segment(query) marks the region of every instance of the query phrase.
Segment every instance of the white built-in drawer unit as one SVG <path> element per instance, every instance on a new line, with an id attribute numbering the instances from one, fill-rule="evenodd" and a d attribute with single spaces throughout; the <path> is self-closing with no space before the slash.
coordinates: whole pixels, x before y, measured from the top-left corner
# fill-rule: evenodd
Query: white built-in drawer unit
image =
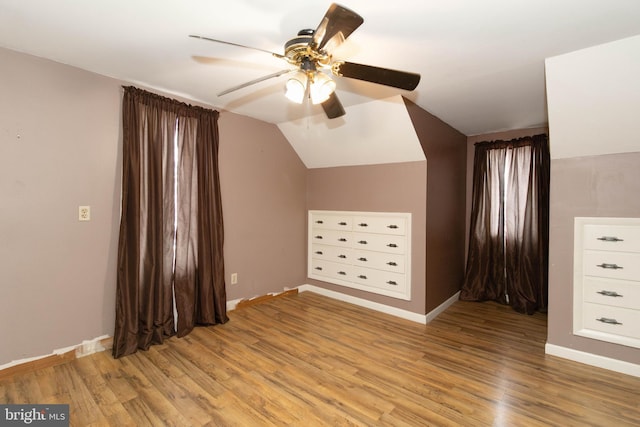
<path id="1" fill-rule="evenodd" d="M 326 211 L 314 210 L 309 212 L 308 235 L 308 277 L 314 279 L 406 300 L 411 299 L 410 261 L 411 257 L 411 213 L 356 212 L 346 211 Z"/>
<path id="2" fill-rule="evenodd" d="M 640 348 L 640 218 L 581 218 L 575 218 L 574 237 L 574 305 L 573 332 L 577 335 Z"/>

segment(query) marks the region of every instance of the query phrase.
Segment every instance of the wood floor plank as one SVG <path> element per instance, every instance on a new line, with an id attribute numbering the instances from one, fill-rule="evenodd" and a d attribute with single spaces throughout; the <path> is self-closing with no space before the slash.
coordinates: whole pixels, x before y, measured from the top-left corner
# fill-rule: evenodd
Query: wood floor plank
<path id="1" fill-rule="evenodd" d="M 98 358 L 81 358 L 74 364 L 77 371 L 82 378 L 88 390 L 103 416 L 111 425 L 134 425 L 135 421 L 130 416 L 126 409 L 99 369 L 95 362 Z"/>
<path id="2" fill-rule="evenodd" d="M 146 426 L 163 426 L 171 423 L 166 423 L 161 419 L 153 408 L 148 405 L 143 397 L 128 399 L 123 403 L 123 406 L 135 421 L 134 425 L 143 427 Z M 118 424 L 110 424 L 114 426 Z"/>
<path id="3" fill-rule="evenodd" d="M 172 337 L 159 346 L 117 360 L 105 352 L 0 379 L 0 403 L 70 403 L 71 425 L 94 426 L 368 426 L 640 426 L 640 379 L 545 355 L 546 315 L 520 315 L 508 307 L 493 303 L 456 302 L 426 326 L 308 292 L 266 300 L 229 313 L 230 321 L 223 325 L 197 328 L 185 338 Z"/>
<path id="4" fill-rule="evenodd" d="M 77 426 L 81 426 L 106 424 L 106 420 L 103 415 L 83 377 L 76 371 L 77 363 L 65 363 L 54 367 L 58 387 L 56 392 L 57 403 L 68 403 L 70 408 L 70 425 Z"/>
<path id="5" fill-rule="evenodd" d="M 138 367 L 137 358 L 142 357 L 137 353 L 121 359 L 122 366 L 128 380 L 139 396 L 144 402 L 156 415 L 161 421 L 167 425 L 178 426 L 192 425 L 189 421 L 172 403 L 169 397 L 165 395 L 164 391 L 155 387 L 151 379 L 147 376 L 147 372 L 141 371 Z"/>

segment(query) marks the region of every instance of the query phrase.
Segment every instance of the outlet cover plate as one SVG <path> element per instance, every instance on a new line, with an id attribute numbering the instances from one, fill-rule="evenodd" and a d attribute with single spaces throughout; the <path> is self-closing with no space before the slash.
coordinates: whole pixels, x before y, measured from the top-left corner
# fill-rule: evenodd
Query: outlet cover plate
<path id="1" fill-rule="evenodd" d="M 81 221 L 90 221 L 91 217 L 90 206 L 79 206 L 78 209 L 78 220 Z"/>

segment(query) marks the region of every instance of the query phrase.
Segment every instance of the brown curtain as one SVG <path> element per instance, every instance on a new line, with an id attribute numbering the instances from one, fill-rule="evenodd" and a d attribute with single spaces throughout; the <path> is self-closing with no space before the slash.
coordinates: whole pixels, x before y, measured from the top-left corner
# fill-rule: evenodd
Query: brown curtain
<path id="1" fill-rule="evenodd" d="M 518 312 L 530 314 L 536 311 L 546 311 L 548 298 L 548 240 L 549 218 L 549 173 L 550 161 L 547 135 L 537 135 L 508 141 L 483 142 L 476 144 L 475 150 L 470 237 L 466 273 L 460 296 L 462 300 L 479 301 L 492 300 L 511 305 Z"/>
<path id="2" fill-rule="evenodd" d="M 116 301 L 116 318 L 113 345 L 113 357 L 120 357 L 162 342 L 171 335 L 185 336 L 196 326 L 227 322 L 223 253 L 223 223 L 218 171 L 218 112 L 188 105 L 132 87 L 125 87 L 123 101 L 123 151 L 122 206 L 119 243 Z M 174 305 L 178 323 L 174 325 Z"/>

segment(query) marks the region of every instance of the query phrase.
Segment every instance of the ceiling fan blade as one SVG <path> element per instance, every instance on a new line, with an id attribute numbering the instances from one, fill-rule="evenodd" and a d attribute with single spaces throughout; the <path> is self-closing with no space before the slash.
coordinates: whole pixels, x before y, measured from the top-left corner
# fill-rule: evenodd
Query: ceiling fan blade
<path id="1" fill-rule="evenodd" d="M 286 74 L 290 73 L 297 70 L 286 69 L 255 79 L 233 87 L 227 89 L 217 94 L 217 96 L 222 96 L 234 91 L 241 89 L 260 82 Z"/>
<path id="2" fill-rule="evenodd" d="M 354 31 L 364 22 L 364 19 L 356 13 L 340 5 L 333 3 L 329 8 L 316 30 L 315 30 L 312 42 L 312 48 L 330 53 L 338 46 Z"/>
<path id="3" fill-rule="evenodd" d="M 321 104 L 325 113 L 329 119 L 337 118 L 345 115 L 345 110 L 334 91 L 327 100 Z"/>
<path id="4" fill-rule="evenodd" d="M 375 83 L 411 91 L 417 87 L 421 77 L 419 74 L 389 69 L 347 62 L 336 62 L 333 71 L 336 75 Z"/>
<path id="5" fill-rule="evenodd" d="M 266 50 L 230 42 L 220 40 L 206 37 L 197 35 L 189 35 L 189 37 L 209 41 L 229 45 L 249 49 L 264 52 L 281 59 L 285 59 L 284 55 L 283 55 Z"/>

